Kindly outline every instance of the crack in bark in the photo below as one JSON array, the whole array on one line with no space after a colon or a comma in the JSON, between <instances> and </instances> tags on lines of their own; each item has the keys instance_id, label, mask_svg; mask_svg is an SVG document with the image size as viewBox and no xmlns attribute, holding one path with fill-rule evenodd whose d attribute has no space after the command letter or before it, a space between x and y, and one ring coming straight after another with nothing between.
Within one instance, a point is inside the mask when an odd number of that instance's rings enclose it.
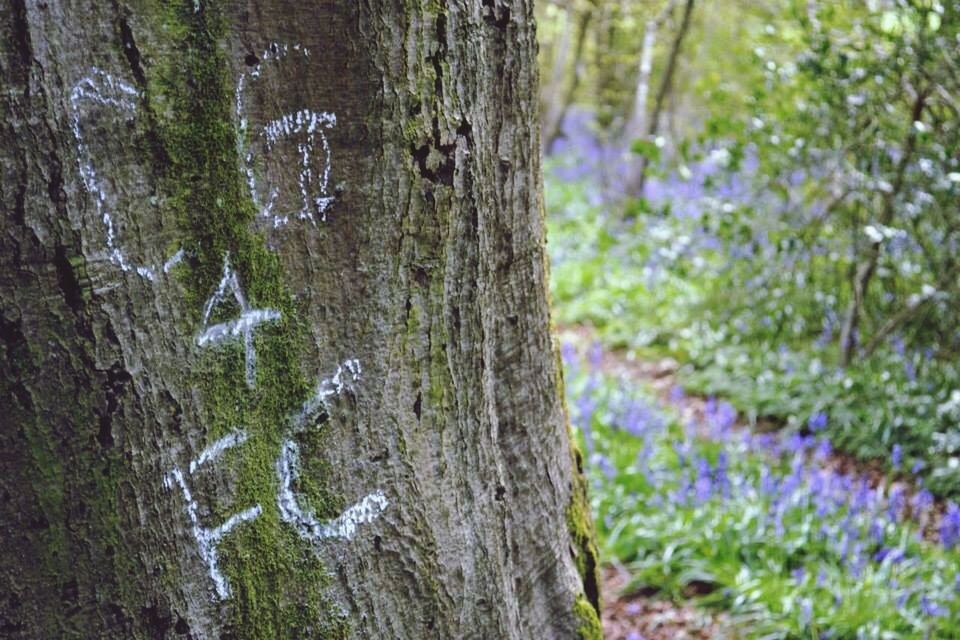
<instances>
[{"instance_id":1,"label":"crack in bark","mask_svg":"<svg viewBox=\"0 0 960 640\"><path fill-rule=\"evenodd\" d=\"M141 88L145 88L147 84L146 77L141 64L141 53L137 46L125 11L121 9L117 1L114 0L113 5L118 14L116 23L121 43L121 48L133 76L136 82Z\"/></svg>"},{"instance_id":2,"label":"crack in bark","mask_svg":"<svg viewBox=\"0 0 960 640\"><path fill-rule=\"evenodd\" d=\"M12 10L12 29L14 36L14 44L16 52L20 58L20 62L23 67L31 67L33 60L33 53L29 27L28 14L25 0L11 0ZM26 89L29 91L29 84Z\"/></svg>"}]
</instances>

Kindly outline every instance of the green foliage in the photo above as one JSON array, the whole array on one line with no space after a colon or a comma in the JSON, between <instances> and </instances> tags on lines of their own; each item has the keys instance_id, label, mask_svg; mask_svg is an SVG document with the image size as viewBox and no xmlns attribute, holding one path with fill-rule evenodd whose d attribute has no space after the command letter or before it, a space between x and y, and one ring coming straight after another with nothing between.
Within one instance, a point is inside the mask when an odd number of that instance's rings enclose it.
<instances>
[{"instance_id":1,"label":"green foliage","mask_svg":"<svg viewBox=\"0 0 960 640\"><path fill-rule=\"evenodd\" d=\"M956 260L960 246L960 4L927 0L735 2L700 1L658 138L623 140L637 78L633 73L649 19L667 3L652 3L635 12L632 23L612 9L590 42L579 104L547 166L547 202L555 313L561 324L590 324L603 343L639 357L673 356L683 364L677 377L686 389L726 399L758 426L779 428L781 442L826 442L887 472L880 505L864 510L852 493L831 501L823 496L824 479L806 459L817 454L694 434L669 416L658 431L641 430L622 407L637 398L594 370L571 377L571 402L589 460L603 555L628 563L639 587L651 587L675 598L694 596L732 612L751 638L958 638L957 552L928 543L902 513L896 480L914 484L923 503L939 494L954 522L960 514L953 500L960 495L960 331L960 269ZM660 24L650 85L656 87L675 19ZM642 198L629 191L636 184L634 155L649 163ZM719 467L731 485L698 497L698 481L715 482ZM948 528L941 531L948 549L955 543Z\"/></svg>"},{"instance_id":2,"label":"green foliage","mask_svg":"<svg viewBox=\"0 0 960 640\"><path fill-rule=\"evenodd\" d=\"M742 284L752 272L750 263L731 264L718 247L691 252L701 221L654 214L633 222L618 222L600 206L589 205L589 184L582 182L555 183L548 182L549 231L555 313L560 324L588 323L596 328L606 344L626 347L642 355L673 355L688 365L680 372L684 385L701 393L726 398L752 418L771 418L794 431L802 430L809 417L820 411L829 415L828 428L835 445L864 459L886 459L898 444L905 454L900 470L916 469L934 492L948 496L960 495L960 471L955 461L960 453L957 423L960 413L953 389L960 389L960 370L952 363L905 347L884 349L852 367L840 368L837 344L814 339L809 330L818 320L816 312L805 315L800 310L819 299L809 286L749 295ZM745 232L735 221L726 228L731 235Z\"/></svg>"},{"instance_id":3,"label":"green foliage","mask_svg":"<svg viewBox=\"0 0 960 640\"><path fill-rule=\"evenodd\" d=\"M629 589L653 589L671 598L697 597L702 605L726 609L745 638L894 638L955 637L960 631L960 604L956 591L960 555L918 537L918 526L903 517L897 491L887 481L876 491L818 466L816 453L799 453L801 445L763 445L763 438L749 438L729 428L731 418L722 405L709 412L703 426L682 426L672 408L660 406L645 393L570 357L568 361L569 399L583 444L592 450L588 471L603 557L624 563L634 576Z\"/></svg>"},{"instance_id":4,"label":"green foliage","mask_svg":"<svg viewBox=\"0 0 960 640\"><path fill-rule=\"evenodd\" d=\"M718 22L717 31L688 54L704 65L684 98L710 107L710 114L687 143L662 148L647 139L630 143L633 150L659 159L659 177L652 178L645 198L612 201L596 176L548 181L554 286L561 322L588 322L600 330L605 342L647 352L671 354L690 364L686 383L705 393L725 395L750 415L773 418L797 429L815 412L827 411L836 444L863 458L886 458L897 444L940 495L960 495L960 464L954 394L960 383L954 357L960 347L957 254L960 247L960 181L957 43L960 18L956 5L926 2L864 3L812 3L783 0L779 14L758 6L738 14L736 23ZM589 147L596 142L575 140L577 154L617 159ZM547 165L552 172L565 171L563 156ZM605 165L600 176L620 175Z\"/></svg>"}]
</instances>

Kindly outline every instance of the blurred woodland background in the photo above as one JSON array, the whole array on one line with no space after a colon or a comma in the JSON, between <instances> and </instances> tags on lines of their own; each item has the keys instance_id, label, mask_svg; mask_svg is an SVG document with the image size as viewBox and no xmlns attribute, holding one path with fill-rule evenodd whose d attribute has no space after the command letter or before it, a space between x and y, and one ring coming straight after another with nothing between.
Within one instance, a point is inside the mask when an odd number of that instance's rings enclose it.
<instances>
[{"instance_id":1,"label":"blurred woodland background","mask_svg":"<svg viewBox=\"0 0 960 640\"><path fill-rule=\"evenodd\" d=\"M542 131L555 314L563 340L570 411L593 479L593 504L606 561L618 587L607 621L613 637L960 638L960 367L960 255L960 2L931 0L556 0L539 3Z\"/></svg>"}]
</instances>

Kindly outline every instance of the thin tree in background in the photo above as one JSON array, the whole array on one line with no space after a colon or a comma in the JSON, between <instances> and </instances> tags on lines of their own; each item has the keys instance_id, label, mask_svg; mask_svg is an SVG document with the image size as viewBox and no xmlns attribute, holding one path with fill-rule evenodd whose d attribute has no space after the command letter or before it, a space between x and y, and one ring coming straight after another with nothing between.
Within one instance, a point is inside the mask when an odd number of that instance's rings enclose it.
<instances>
[{"instance_id":1,"label":"thin tree in background","mask_svg":"<svg viewBox=\"0 0 960 640\"><path fill-rule=\"evenodd\" d=\"M551 88L544 102L545 114L543 118L542 143L542 150L545 156L555 142L563 135L563 125L570 108L576 98L582 79L586 72L584 66L584 54L590 25L597 7L595 0L590 0L583 9L576 11L575 42L572 54L572 59L568 61L569 53L569 37L572 26L570 14L575 12L573 1L565 7L566 17L553 68ZM564 89L563 78L569 76Z\"/></svg>"},{"instance_id":2,"label":"thin tree in background","mask_svg":"<svg viewBox=\"0 0 960 640\"><path fill-rule=\"evenodd\" d=\"M644 35L636 94L632 114L626 129L627 140L642 139L653 142L659 132L663 110L674 83L674 77L682 49L682 45L690 27L695 0L686 0L680 22L674 35L652 107L648 116L646 114L652 65L652 58L658 30L673 11L676 0L670 0L658 16L647 23ZM630 172L625 193L639 195L643 194L650 158L644 153L634 164L634 169Z\"/></svg>"}]
</instances>

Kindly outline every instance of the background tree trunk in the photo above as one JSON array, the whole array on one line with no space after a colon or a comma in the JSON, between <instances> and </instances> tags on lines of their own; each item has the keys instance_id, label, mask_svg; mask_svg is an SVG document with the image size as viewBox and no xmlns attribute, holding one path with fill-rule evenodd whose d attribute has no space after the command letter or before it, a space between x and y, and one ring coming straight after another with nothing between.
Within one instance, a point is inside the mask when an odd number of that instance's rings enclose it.
<instances>
[{"instance_id":1,"label":"background tree trunk","mask_svg":"<svg viewBox=\"0 0 960 640\"><path fill-rule=\"evenodd\" d=\"M119 2L13 0L0 8L0 200L4 220L0 240L0 532L0 632L4 637L215 638L598 638L596 565L582 478L569 440L556 350L550 338L538 145L535 38L530 0L299 3L276 0L218 3L205 0Z\"/></svg>"},{"instance_id":2,"label":"background tree trunk","mask_svg":"<svg viewBox=\"0 0 960 640\"><path fill-rule=\"evenodd\" d=\"M660 122L666 100L671 92L674 76L684 39L689 29L695 0L686 0L681 20L673 39L650 115L645 121L646 125L645 137L649 141L654 141L659 131ZM644 154L634 164L626 190L627 193L642 197L646 181L649 158ZM635 127L644 123L644 119L638 115L637 109L646 107L649 76L644 79L644 66L641 62L640 81L634 107L634 115L631 120ZM656 29L672 10L674 2L669 2L659 17L648 24L647 33L652 34L651 39L655 38ZM628 128L627 138L632 139L639 137Z\"/></svg>"},{"instance_id":3,"label":"background tree trunk","mask_svg":"<svg viewBox=\"0 0 960 640\"><path fill-rule=\"evenodd\" d=\"M559 90L561 83L557 84L557 92L551 92L547 105L547 111L542 130L541 152L543 156L548 155L554 144L564 133L563 129L567 114L575 99L582 79L585 73L583 66L584 60L584 51L591 20L596 9L595 2L589 2L580 11L576 21L576 40L571 63L568 64L566 51L562 49L564 57L557 59L557 65L569 70L569 79L563 91ZM575 6L568 10L567 26L573 19ZM567 47L568 33L565 32L561 43L565 50ZM569 25L564 28L569 30Z\"/></svg>"}]
</instances>

